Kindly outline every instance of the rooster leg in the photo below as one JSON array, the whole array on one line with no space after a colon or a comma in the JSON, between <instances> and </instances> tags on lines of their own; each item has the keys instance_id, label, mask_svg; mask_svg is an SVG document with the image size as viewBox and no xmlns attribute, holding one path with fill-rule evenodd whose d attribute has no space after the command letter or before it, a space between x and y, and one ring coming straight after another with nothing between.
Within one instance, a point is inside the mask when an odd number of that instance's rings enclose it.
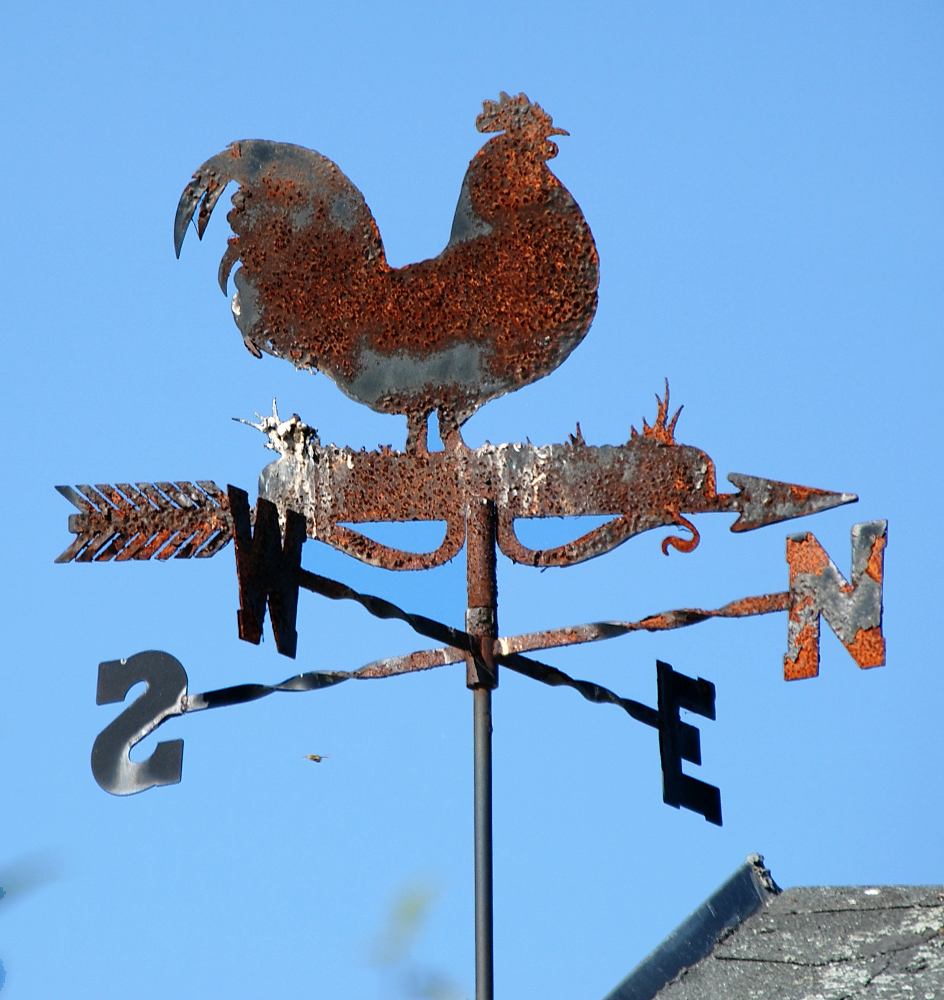
<instances>
[{"instance_id":1,"label":"rooster leg","mask_svg":"<svg viewBox=\"0 0 944 1000\"><path fill-rule=\"evenodd\" d=\"M408 453L428 454L428 423L429 411L421 413L413 412L407 413L408 432L407 434L406 449Z\"/></svg>"},{"instance_id":2,"label":"rooster leg","mask_svg":"<svg viewBox=\"0 0 944 1000\"><path fill-rule=\"evenodd\" d=\"M446 409L440 409L438 413L440 436L446 451L457 451L463 449L465 445L460 432L459 423L454 413Z\"/></svg>"}]
</instances>

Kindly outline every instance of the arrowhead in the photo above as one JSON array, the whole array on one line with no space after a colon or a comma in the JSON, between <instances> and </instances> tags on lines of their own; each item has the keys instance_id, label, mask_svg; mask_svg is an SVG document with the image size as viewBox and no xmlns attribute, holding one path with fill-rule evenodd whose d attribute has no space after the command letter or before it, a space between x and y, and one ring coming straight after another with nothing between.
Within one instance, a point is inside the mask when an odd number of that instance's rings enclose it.
<instances>
[{"instance_id":1,"label":"arrowhead","mask_svg":"<svg viewBox=\"0 0 944 1000\"><path fill-rule=\"evenodd\" d=\"M850 493L839 493L741 474L731 473L727 479L740 490L731 499L731 508L739 512L739 517L730 528L737 532L751 530L767 525L815 513L857 501L859 497Z\"/></svg>"}]
</instances>

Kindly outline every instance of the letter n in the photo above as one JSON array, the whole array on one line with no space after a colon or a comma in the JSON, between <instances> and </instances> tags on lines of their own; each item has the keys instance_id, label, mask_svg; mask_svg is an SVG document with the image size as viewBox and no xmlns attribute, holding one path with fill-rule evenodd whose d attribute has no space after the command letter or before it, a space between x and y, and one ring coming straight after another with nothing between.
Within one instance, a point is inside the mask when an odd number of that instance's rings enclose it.
<instances>
[{"instance_id":1,"label":"letter n","mask_svg":"<svg viewBox=\"0 0 944 1000\"><path fill-rule=\"evenodd\" d=\"M254 531L250 522L250 512L247 492L228 485L227 489L234 525L234 539L240 603L238 614L239 638L258 645L261 640L267 604L278 653L295 658L297 645L296 623L301 552L306 536L305 518L292 510L286 511L284 537L280 528L277 507L270 501L259 498L256 506Z\"/></svg>"},{"instance_id":2,"label":"letter n","mask_svg":"<svg viewBox=\"0 0 944 1000\"><path fill-rule=\"evenodd\" d=\"M882 629L883 558L887 537L887 521L882 520L855 524L852 529L852 583L844 578L812 533L799 534L788 537L786 554L789 567L790 602L788 628L788 650L784 658L784 674L786 681L818 676L820 621L821 615L861 668L880 666L885 664L885 642Z\"/></svg>"}]
</instances>

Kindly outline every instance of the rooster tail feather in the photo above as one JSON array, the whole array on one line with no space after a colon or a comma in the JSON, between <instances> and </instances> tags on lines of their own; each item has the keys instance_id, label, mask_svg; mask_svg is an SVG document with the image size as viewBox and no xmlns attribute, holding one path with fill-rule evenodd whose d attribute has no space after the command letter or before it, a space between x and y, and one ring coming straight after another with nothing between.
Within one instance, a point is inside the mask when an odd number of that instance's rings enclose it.
<instances>
[{"instance_id":1,"label":"rooster tail feather","mask_svg":"<svg viewBox=\"0 0 944 1000\"><path fill-rule=\"evenodd\" d=\"M234 196L235 214L229 215L237 233L243 228L261 228L281 214L293 230L329 229L360 230L368 244L370 257L385 259L378 228L361 192L332 161L315 151L296 145L265 140L243 140L234 143L201 165L183 191L178 204L174 227L175 252L179 256L189 223L195 218L198 238L202 238L213 210L227 185L235 180L244 197ZM252 213L242 212L246 199L255 196Z\"/></svg>"}]
</instances>

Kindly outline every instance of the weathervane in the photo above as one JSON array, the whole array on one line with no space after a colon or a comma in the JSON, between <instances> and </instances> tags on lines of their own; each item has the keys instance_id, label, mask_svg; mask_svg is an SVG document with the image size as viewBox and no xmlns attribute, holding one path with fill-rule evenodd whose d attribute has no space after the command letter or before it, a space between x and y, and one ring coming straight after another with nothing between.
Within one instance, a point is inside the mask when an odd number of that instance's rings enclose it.
<instances>
[{"instance_id":1,"label":"weathervane","mask_svg":"<svg viewBox=\"0 0 944 1000\"><path fill-rule=\"evenodd\" d=\"M387 263L378 228L360 192L328 158L302 147L259 140L237 142L199 167L180 198L174 231L177 255L192 218L201 238L214 207L231 180L238 184L228 219L234 232L218 271L224 293L235 264L233 314L247 349L327 373L345 394L382 412L407 416L406 449L358 450L327 444L297 414L283 421L275 408L256 424L279 459L264 468L254 511L244 490L204 481L57 487L79 510L68 521L75 538L57 562L210 557L234 540L239 590L239 637L258 644L268 612L278 652L295 657L298 590L359 603L375 617L399 619L439 646L345 671L310 671L273 685L248 684L190 695L185 668L168 653L150 652L99 664L97 703L122 702L134 683L147 682L147 691L100 733L92 750L92 770L102 788L119 795L181 780L183 740L161 741L146 761L131 762L128 751L156 727L173 716L291 691L311 691L353 679L385 677L464 661L474 707L476 978L478 1000L492 996L491 699L501 665L546 684L570 687L591 701L616 705L658 733L665 802L722 823L719 789L683 772L682 762L701 764L699 730L678 718L681 708L714 719L715 686L657 661L658 705L652 708L537 660L534 651L695 624L712 617L742 617L779 611L788 613L787 680L818 674L819 622L823 616L861 668L884 664L885 650L881 624L885 521L853 526L851 579L847 581L812 534L788 538L789 587L785 592L745 597L715 609L679 609L633 621L593 623L500 638L495 554L535 567L572 565L607 552L640 532L668 527L661 550L693 551L700 540L691 516L712 512L737 513L731 531L746 531L853 502L857 497L745 475L729 474L735 493L718 492L714 461L704 452L675 439L680 409L670 416L668 382L653 419L618 445L587 446L579 429L562 445L504 444L467 448L460 427L483 403L548 375L569 356L590 328L597 304L598 258L591 232L576 202L546 165L558 150L550 136L567 135L526 95L502 96L486 103L475 125L495 134L472 159L463 181L449 241L439 257L398 269ZM301 568L305 538L315 538L372 566L416 571L444 564L466 548L468 602L462 631ZM606 515L609 521L566 545L532 550L517 538L518 518ZM384 545L350 526L370 522L445 521L445 537L435 550L420 554ZM426 427L436 413L443 449L429 450Z\"/></svg>"}]
</instances>

